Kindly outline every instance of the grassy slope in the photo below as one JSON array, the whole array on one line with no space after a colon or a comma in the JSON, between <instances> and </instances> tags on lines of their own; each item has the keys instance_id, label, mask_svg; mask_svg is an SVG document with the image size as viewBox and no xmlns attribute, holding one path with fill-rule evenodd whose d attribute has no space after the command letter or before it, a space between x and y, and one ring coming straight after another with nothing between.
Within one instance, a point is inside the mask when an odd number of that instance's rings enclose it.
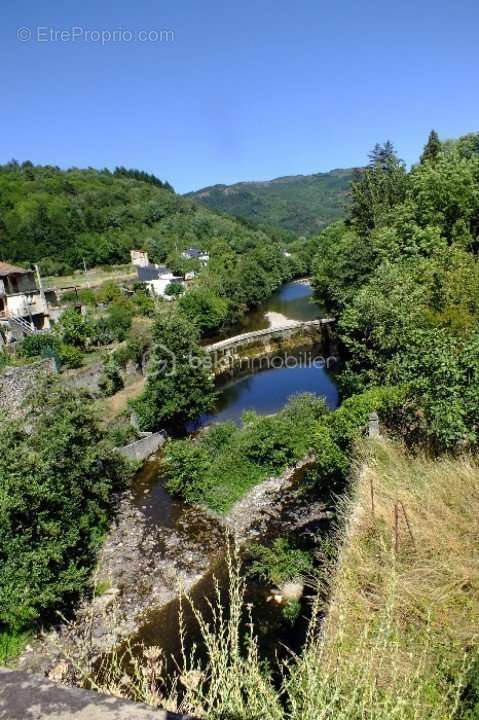
<instances>
[{"instance_id":1,"label":"grassy slope","mask_svg":"<svg viewBox=\"0 0 479 720\"><path fill-rule=\"evenodd\" d=\"M359 476L347 511L349 516L343 548L334 582L328 618L323 629L324 645L313 643L299 665L297 678L301 685L304 718L317 717L318 708L329 707L326 718L451 718L455 707L457 686L465 677L464 661L471 662L479 620L479 563L477 558L479 495L479 468L468 460L408 458L401 450L387 443L378 443L368 449L369 457ZM394 505L400 500L405 510L399 513L397 550ZM372 508L371 488L374 496L374 512Z\"/></svg>"},{"instance_id":2,"label":"grassy slope","mask_svg":"<svg viewBox=\"0 0 479 720\"><path fill-rule=\"evenodd\" d=\"M207 206L228 213L266 224L281 227L302 234L312 234L319 231L328 224L344 217L349 198L349 192L353 170L347 169L311 175L285 177L266 182L243 182L228 186L224 185L217 185L201 189L187 195Z\"/></svg>"}]
</instances>

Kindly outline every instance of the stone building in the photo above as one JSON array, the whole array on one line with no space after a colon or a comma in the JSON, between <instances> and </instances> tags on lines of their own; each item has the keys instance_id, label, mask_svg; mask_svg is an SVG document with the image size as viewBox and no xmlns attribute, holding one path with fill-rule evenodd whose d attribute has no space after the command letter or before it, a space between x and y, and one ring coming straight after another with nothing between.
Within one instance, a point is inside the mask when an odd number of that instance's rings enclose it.
<instances>
[{"instance_id":1,"label":"stone building","mask_svg":"<svg viewBox=\"0 0 479 720\"><path fill-rule=\"evenodd\" d=\"M43 290L37 284L34 271L22 268L0 261L0 343L7 343L46 328L50 326L48 307Z\"/></svg>"}]
</instances>

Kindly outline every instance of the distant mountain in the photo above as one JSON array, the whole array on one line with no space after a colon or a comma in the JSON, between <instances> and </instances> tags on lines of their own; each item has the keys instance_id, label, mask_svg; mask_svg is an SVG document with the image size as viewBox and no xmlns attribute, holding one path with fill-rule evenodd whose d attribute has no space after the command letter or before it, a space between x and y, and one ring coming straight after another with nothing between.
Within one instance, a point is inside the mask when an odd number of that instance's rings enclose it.
<instances>
[{"instance_id":1,"label":"distant mountain","mask_svg":"<svg viewBox=\"0 0 479 720\"><path fill-rule=\"evenodd\" d=\"M233 215L252 220L262 224L281 227L302 235L310 235L316 233L329 224L344 217L350 198L350 188L354 169L336 169L329 172L310 175L287 176L264 182L242 182L231 185L214 185L187 194L187 196L211 208Z\"/></svg>"}]
</instances>

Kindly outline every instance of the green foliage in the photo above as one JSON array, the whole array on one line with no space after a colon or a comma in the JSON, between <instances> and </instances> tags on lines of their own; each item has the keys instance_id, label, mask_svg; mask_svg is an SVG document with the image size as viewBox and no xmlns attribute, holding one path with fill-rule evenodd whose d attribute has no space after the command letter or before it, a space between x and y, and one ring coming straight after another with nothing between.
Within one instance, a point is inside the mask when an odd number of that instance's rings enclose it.
<instances>
[{"instance_id":1,"label":"green foliage","mask_svg":"<svg viewBox=\"0 0 479 720\"><path fill-rule=\"evenodd\" d=\"M249 574L254 575L267 582L280 585L285 582L299 579L311 573L313 566L312 558L310 553L293 546L291 541L285 537L281 537L274 540L271 547L264 545L252 543L247 548L251 563L248 568Z\"/></svg>"},{"instance_id":2,"label":"green foliage","mask_svg":"<svg viewBox=\"0 0 479 720\"><path fill-rule=\"evenodd\" d=\"M342 488L349 474L351 465L352 449L355 441L365 434L370 414L376 411L384 424L396 430L402 423L407 399L407 393L405 387L383 387L373 387L360 394L353 395L345 400L340 407L333 412L328 413L316 423L312 431L312 443L316 459L315 470L318 485L326 492L336 491Z\"/></svg>"},{"instance_id":3,"label":"green foliage","mask_svg":"<svg viewBox=\"0 0 479 720\"><path fill-rule=\"evenodd\" d=\"M53 333L48 332L43 334L38 333L25 337L21 343L19 350L22 356L29 358L47 357L60 352L61 342Z\"/></svg>"},{"instance_id":4,"label":"green foliage","mask_svg":"<svg viewBox=\"0 0 479 720\"><path fill-rule=\"evenodd\" d=\"M174 193L169 185L141 171L118 168L113 174L107 170L79 169L62 170L51 166L34 166L30 163L0 165L0 243L3 259L13 262L39 262L42 274L65 274L76 268L83 268L83 260L90 266L129 262L129 251L136 247L145 247L153 261L163 262L175 252L192 245L203 247L207 250L218 240L224 241L238 252L244 252L256 244L265 244L271 240L268 233L254 226L220 215Z\"/></svg>"},{"instance_id":5,"label":"green foliage","mask_svg":"<svg viewBox=\"0 0 479 720\"><path fill-rule=\"evenodd\" d=\"M31 631L21 631L10 629L0 629L0 666L6 666L19 655L20 655L32 636Z\"/></svg>"},{"instance_id":6,"label":"green foliage","mask_svg":"<svg viewBox=\"0 0 479 720\"><path fill-rule=\"evenodd\" d=\"M210 428L193 441L189 439L173 441L167 445L165 460L165 472L166 484L169 490L184 497L187 501L201 503L221 512L226 510L252 487L273 474L277 474L304 457L309 450L311 433L316 423L327 411L323 401L312 395L306 394L292 397L282 411L275 416L267 417L259 416L253 412L245 413L242 426L238 427L231 423L221 423Z\"/></svg>"},{"instance_id":7,"label":"green foliage","mask_svg":"<svg viewBox=\"0 0 479 720\"><path fill-rule=\"evenodd\" d=\"M85 350L92 332L92 327L89 319L73 308L68 308L61 316L55 328L57 333L65 344L75 347L81 350Z\"/></svg>"},{"instance_id":8,"label":"green foliage","mask_svg":"<svg viewBox=\"0 0 479 720\"><path fill-rule=\"evenodd\" d=\"M420 159L421 164L429 161L434 162L437 158L442 149L442 146L437 133L435 130L431 130L426 144Z\"/></svg>"},{"instance_id":9,"label":"green foliage","mask_svg":"<svg viewBox=\"0 0 479 720\"><path fill-rule=\"evenodd\" d=\"M153 341L153 359L152 366L143 395L133 403L143 430L158 430L166 426L175 431L183 431L186 423L196 420L201 414L211 409L215 398L214 386L208 357L198 344L198 330L180 312L173 312L155 322Z\"/></svg>"},{"instance_id":10,"label":"green foliage","mask_svg":"<svg viewBox=\"0 0 479 720\"><path fill-rule=\"evenodd\" d=\"M164 293L165 291L165 294L171 297L176 297L182 294L183 292L183 286L178 282L170 282L166 287Z\"/></svg>"},{"instance_id":11,"label":"green foliage","mask_svg":"<svg viewBox=\"0 0 479 720\"><path fill-rule=\"evenodd\" d=\"M85 585L95 561L95 553L111 512L111 493L114 488L120 487L126 475L124 463L107 442L92 413L90 406L78 395L53 382L47 382L34 396L32 413L27 419L28 433L22 423L1 418L2 448L0 463L0 623L8 629L18 630L40 619L47 621L56 609L68 607Z\"/></svg>"},{"instance_id":12,"label":"green foliage","mask_svg":"<svg viewBox=\"0 0 479 720\"><path fill-rule=\"evenodd\" d=\"M108 354L103 363L103 371L99 383L100 388L104 396L110 396L122 389L124 385L122 377L120 373L120 367L118 362L114 355L115 354Z\"/></svg>"},{"instance_id":13,"label":"green foliage","mask_svg":"<svg viewBox=\"0 0 479 720\"><path fill-rule=\"evenodd\" d=\"M351 218L353 224L361 235L366 235L374 229L384 224L388 211L396 205L405 199L406 187L406 172L404 163L396 156L393 146L388 142L382 146L376 145L370 156L370 164L366 169L356 172L352 187L352 195Z\"/></svg>"},{"instance_id":14,"label":"green foliage","mask_svg":"<svg viewBox=\"0 0 479 720\"><path fill-rule=\"evenodd\" d=\"M60 366L70 369L78 368L82 366L84 356L81 350L77 347L63 343L61 343L59 350L59 354Z\"/></svg>"},{"instance_id":15,"label":"green foliage","mask_svg":"<svg viewBox=\"0 0 479 720\"><path fill-rule=\"evenodd\" d=\"M220 327L227 317L228 309L228 302L224 299L215 294L212 290L204 286L198 286L185 293L178 301L178 306L180 310L190 322L194 324L202 333L206 333Z\"/></svg>"},{"instance_id":16,"label":"green foliage","mask_svg":"<svg viewBox=\"0 0 479 720\"><path fill-rule=\"evenodd\" d=\"M479 267L476 255L479 244L479 135L470 135L455 142L441 143L431 134L421 162L407 174L390 147L378 146L373 152L370 165L353 187L353 203L350 221L327 229L318 238L319 250L313 262L314 282L319 297L339 315L338 331L347 365L339 380L344 394L358 393L372 385L399 384L408 388L410 407L416 407L416 423L410 417L404 428L407 433L439 450L454 448L458 443L477 445L476 399L472 380L479 370L476 331L479 314Z\"/></svg>"},{"instance_id":17,"label":"green foliage","mask_svg":"<svg viewBox=\"0 0 479 720\"><path fill-rule=\"evenodd\" d=\"M352 174L352 170L334 170L328 173L321 173L305 176L294 176L261 183L251 182L243 182L229 186L218 185L202 189L188 195L199 202L211 208L230 214L259 222L269 226L277 226L304 235L316 233L323 227L342 218L349 199Z\"/></svg>"}]
</instances>

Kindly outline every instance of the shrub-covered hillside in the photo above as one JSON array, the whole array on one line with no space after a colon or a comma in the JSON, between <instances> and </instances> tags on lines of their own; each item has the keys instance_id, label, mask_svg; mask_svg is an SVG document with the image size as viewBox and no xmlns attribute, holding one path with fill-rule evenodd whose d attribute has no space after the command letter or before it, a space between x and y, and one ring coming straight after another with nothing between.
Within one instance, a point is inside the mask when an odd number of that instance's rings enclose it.
<instances>
[{"instance_id":1,"label":"shrub-covered hillside","mask_svg":"<svg viewBox=\"0 0 479 720\"><path fill-rule=\"evenodd\" d=\"M204 188L188 195L208 207L267 225L276 226L304 235L316 233L332 222L342 219L345 215L350 199L350 190L353 173L350 169L339 169L324 173L284 177L264 182L243 182L232 185L220 185Z\"/></svg>"},{"instance_id":2,"label":"shrub-covered hillside","mask_svg":"<svg viewBox=\"0 0 479 720\"><path fill-rule=\"evenodd\" d=\"M224 217L174 193L170 185L140 171L118 168L114 171L76 168L64 170L51 166L35 166L28 162L20 164L13 161L0 167L0 258L16 263L41 262L42 274L58 274L83 266L83 258L88 266L128 262L130 248L141 246L149 250L153 260L164 261L168 255L191 245L199 245L208 250L216 240L226 241L234 250L243 251L270 240L264 233L233 218Z\"/></svg>"}]
</instances>

